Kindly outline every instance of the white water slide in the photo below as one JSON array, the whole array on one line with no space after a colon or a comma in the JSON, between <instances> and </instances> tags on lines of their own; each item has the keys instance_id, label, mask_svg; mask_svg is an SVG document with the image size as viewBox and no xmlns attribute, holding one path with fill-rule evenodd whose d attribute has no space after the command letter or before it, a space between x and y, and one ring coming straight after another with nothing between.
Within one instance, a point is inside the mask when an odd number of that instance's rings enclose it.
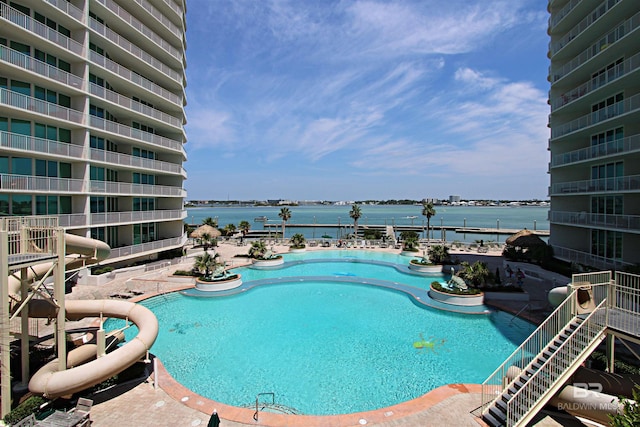
<instances>
[{"instance_id":1,"label":"white water slide","mask_svg":"<svg viewBox=\"0 0 640 427\"><path fill-rule=\"evenodd\" d=\"M57 359L50 362L37 371L29 380L29 390L34 393L43 395L50 398L73 394L99 383L121 372L143 358L154 343L158 333L158 322L154 314L145 307L128 301L108 300L70 300L65 302L64 307L67 320L77 320L87 317L111 317L129 320L135 324L139 331L135 338L113 351L97 359L97 344L85 344L69 352L67 356L67 370L59 370L59 364ZM66 253L65 264L70 269L80 264L86 265L96 263L108 257L111 249L105 242L70 234L65 234ZM30 308L29 313L30 317L55 317L56 306L51 303ZM37 265L28 270L29 279L35 279L45 274L51 269L51 263ZM9 276L9 293L18 296L20 292L20 280L13 276Z\"/></svg>"}]
</instances>

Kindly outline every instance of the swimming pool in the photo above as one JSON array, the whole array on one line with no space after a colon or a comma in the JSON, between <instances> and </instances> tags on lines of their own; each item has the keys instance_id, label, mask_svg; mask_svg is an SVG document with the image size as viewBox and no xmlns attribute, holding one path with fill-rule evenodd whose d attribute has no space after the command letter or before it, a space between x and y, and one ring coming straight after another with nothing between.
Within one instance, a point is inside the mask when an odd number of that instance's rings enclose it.
<instances>
[{"instance_id":1,"label":"swimming pool","mask_svg":"<svg viewBox=\"0 0 640 427\"><path fill-rule=\"evenodd\" d=\"M356 262L338 262L328 261L269 271L242 269L243 280L250 274L279 276L289 269L291 276L268 286L259 286L237 295L212 298L195 298L179 294L148 299L142 303L154 311L160 323L160 334L152 349L175 379L194 392L214 400L236 406L253 405L258 393L273 392L277 403L304 414L322 415L348 413L378 409L415 398L447 383L481 383L516 347L534 329L528 324L499 312L488 315L466 315L425 308L404 293L380 287L359 285L360 278L371 274L404 275L393 268ZM342 280L354 278L357 282L300 280L297 269L322 268L325 276L338 272L355 276L339 276ZM328 260L336 257L328 252L317 252ZM379 261L388 261L392 258L383 256ZM127 337L135 335L135 331L127 331ZM408 264L408 257L397 258ZM287 260L299 258L287 255Z\"/></svg>"}]
</instances>

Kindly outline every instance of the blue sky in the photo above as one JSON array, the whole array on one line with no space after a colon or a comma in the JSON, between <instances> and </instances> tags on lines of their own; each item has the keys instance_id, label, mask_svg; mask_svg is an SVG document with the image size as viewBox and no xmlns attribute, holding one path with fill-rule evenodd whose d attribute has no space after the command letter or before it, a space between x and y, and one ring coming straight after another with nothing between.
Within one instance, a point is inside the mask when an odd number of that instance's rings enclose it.
<instances>
[{"instance_id":1,"label":"blue sky","mask_svg":"<svg viewBox=\"0 0 640 427\"><path fill-rule=\"evenodd\" d=\"M469 199L546 199L548 183L547 68L546 0L466 0L368 1L352 0L188 0L187 25L187 173L187 199L242 199L341 200L445 198L453 194Z\"/></svg>"}]
</instances>

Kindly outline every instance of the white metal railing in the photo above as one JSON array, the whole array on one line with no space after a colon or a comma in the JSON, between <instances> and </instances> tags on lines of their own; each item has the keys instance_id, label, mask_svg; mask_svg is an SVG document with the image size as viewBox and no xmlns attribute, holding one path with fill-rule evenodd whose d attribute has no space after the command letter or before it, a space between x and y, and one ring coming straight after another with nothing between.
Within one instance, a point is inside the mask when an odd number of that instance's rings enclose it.
<instances>
[{"instance_id":1,"label":"white metal railing","mask_svg":"<svg viewBox=\"0 0 640 427\"><path fill-rule=\"evenodd\" d=\"M582 362L581 358L591 347L598 337L602 335L606 328L606 318L603 314L606 303L606 298L598 305L562 343L554 353L544 362L518 391L510 397L507 403L507 426L517 425L548 392L555 385L564 379L567 373L571 371L577 363Z\"/></svg>"},{"instance_id":2,"label":"white metal railing","mask_svg":"<svg viewBox=\"0 0 640 427\"><path fill-rule=\"evenodd\" d=\"M563 47L585 30L593 23L608 11L621 0L604 0L601 4L594 8L592 13L590 13L586 16L559 40L551 44L550 45L550 51L553 56L556 53Z\"/></svg>"},{"instance_id":3,"label":"white metal railing","mask_svg":"<svg viewBox=\"0 0 640 427\"><path fill-rule=\"evenodd\" d=\"M117 165L148 169L151 170L179 174L183 176L185 172L182 165L178 164L143 158L141 157L92 148L90 151L90 156L91 160L99 161Z\"/></svg>"},{"instance_id":4,"label":"white metal railing","mask_svg":"<svg viewBox=\"0 0 640 427\"><path fill-rule=\"evenodd\" d=\"M0 103L10 106L64 120L80 124L84 124L84 114L80 111L75 110L19 93L2 88L0 88Z\"/></svg>"},{"instance_id":5,"label":"white metal railing","mask_svg":"<svg viewBox=\"0 0 640 427\"><path fill-rule=\"evenodd\" d=\"M576 100L581 98L589 93L639 69L640 69L640 53L629 58L623 62L607 69L606 72L599 74L588 81L575 88L563 93L560 96L556 96L551 99L551 112Z\"/></svg>"},{"instance_id":6,"label":"white metal railing","mask_svg":"<svg viewBox=\"0 0 640 427\"><path fill-rule=\"evenodd\" d=\"M637 337L640 336L640 276L633 274L621 272L616 272L615 277L615 281L610 290L608 300L609 304L608 307L618 315L614 316L608 316L607 321L610 326L618 330L632 335Z\"/></svg>"},{"instance_id":7,"label":"white metal railing","mask_svg":"<svg viewBox=\"0 0 640 427\"><path fill-rule=\"evenodd\" d=\"M46 0L46 1L62 11L66 14L72 17L81 22L84 22L84 15L83 11L72 4L67 0Z\"/></svg>"},{"instance_id":8,"label":"white metal railing","mask_svg":"<svg viewBox=\"0 0 640 427\"><path fill-rule=\"evenodd\" d=\"M130 26L138 31L149 39L167 53L180 61L183 61L183 54L176 48L152 30L130 14L129 12L121 7L112 0L96 0L105 6L109 10L115 14Z\"/></svg>"},{"instance_id":9,"label":"white metal railing","mask_svg":"<svg viewBox=\"0 0 640 427\"><path fill-rule=\"evenodd\" d=\"M640 134L619 139L600 144L564 153L554 155L551 162L551 167L556 167L590 160L618 154L622 154L640 151Z\"/></svg>"},{"instance_id":10,"label":"white metal railing","mask_svg":"<svg viewBox=\"0 0 640 427\"><path fill-rule=\"evenodd\" d=\"M567 63L555 68L550 68L551 83L556 82L576 69L605 49L622 38L629 37L634 37L631 33L640 26L640 13L637 13L628 20L613 26L614 29L605 35Z\"/></svg>"},{"instance_id":11,"label":"white metal railing","mask_svg":"<svg viewBox=\"0 0 640 427\"><path fill-rule=\"evenodd\" d=\"M181 7L172 0L164 0L164 3L171 8L181 19L182 17L183 11Z\"/></svg>"},{"instance_id":12,"label":"white metal railing","mask_svg":"<svg viewBox=\"0 0 640 427\"><path fill-rule=\"evenodd\" d=\"M0 17L18 26L79 55L83 53L83 48L82 44L64 35L42 23L9 6L8 4L0 2Z\"/></svg>"},{"instance_id":13,"label":"white metal railing","mask_svg":"<svg viewBox=\"0 0 640 427\"><path fill-rule=\"evenodd\" d=\"M56 217L44 216L30 216L28 217L4 217L0 218L0 231L8 232L8 247L7 252L9 256L15 255L34 254L44 254L55 255L57 252L57 237L58 223Z\"/></svg>"},{"instance_id":14,"label":"white metal railing","mask_svg":"<svg viewBox=\"0 0 640 427\"><path fill-rule=\"evenodd\" d=\"M139 195L177 197L186 197L186 191L180 187L176 187L159 185L137 184L120 182L100 181L90 181L90 193L127 195Z\"/></svg>"},{"instance_id":15,"label":"white metal railing","mask_svg":"<svg viewBox=\"0 0 640 427\"><path fill-rule=\"evenodd\" d=\"M640 233L640 215L625 215L603 214L599 214L583 212L561 211L550 211L549 220L554 223L572 225L577 225L593 227L604 227Z\"/></svg>"},{"instance_id":16,"label":"white metal railing","mask_svg":"<svg viewBox=\"0 0 640 427\"><path fill-rule=\"evenodd\" d=\"M620 269L634 264L624 262L620 259L613 259L570 248L554 245L553 246L554 256L560 259L600 269Z\"/></svg>"},{"instance_id":17,"label":"white metal railing","mask_svg":"<svg viewBox=\"0 0 640 427\"><path fill-rule=\"evenodd\" d=\"M581 2L581 0L572 0L567 3L564 7L553 16L553 20L550 16L549 21L549 25L550 29L555 28L566 15L568 15L571 10Z\"/></svg>"},{"instance_id":18,"label":"white metal railing","mask_svg":"<svg viewBox=\"0 0 640 427\"><path fill-rule=\"evenodd\" d=\"M487 406L502 394L506 387L505 380L508 376L508 370L513 366L523 368L527 366L536 355L546 348L550 340L562 331L573 316L574 311L572 293L570 293L567 297L531 335L482 383L482 403L483 407Z\"/></svg>"},{"instance_id":19,"label":"white metal railing","mask_svg":"<svg viewBox=\"0 0 640 427\"><path fill-rule=\"evenodd\" d=\"M84 188L84 181L82 180L24 175L4 174L0 174L0 187L2 191L19 192L44 192L67 193L76 193L83 192Z\"/></svg>"},{"instance_id":20,"label":"white metal railing","mask_svg":"<svg viewBox=\"0 0 640 427\"><path fill-rule=\"evenodd\" d=\"M90 126L99 129L122 136L127 137L146 142L175 151L181 152L183 148L182 142L147 132L128 126L123 125L119 123L94 116L90 116Z\"/></svg>"},{"instance_id":21,"label":"white metal railing","mask_svg":"<svg viewBox=\"0 0 640 427\"><path fill-rule=\"evenodd\" d=\"M181 246L185 244L187 240L186 234L182 235L183 236L167 239L154 241L152 242L116 248L112 248L110 255L108 259L114 259L133 256L147 252L160 251L158 250L169 249Z\"/></svg>"},{"instance_id":22,"label":"white metal railing","mask_svg":"<svg viewBox=\"0 0 640 427\"><path fill-rule=\"evenodd\" d=\"M144 221L158 221L177 220L186 217L186 211L177 209L175 210L162 210L140 211L117 212L97 213L92 213L90 216L91 220L90 221L91 225L117 224L124 223L130 223Z\"/></svg>"},{"instance_id":23,"label":"white metal railing","mask_svg":"<svg viewBox=\"0 0 640 427\"><path fill-rule=\"evenodd\" d=\"M84 157L82 146L34 137L32 136L12 133L4 131L0 131L0 145L3 149L36 152L46 154L69 157L76 159L80 159Z\"/></svg>"},{"instance_id":24,"label":"white metal railing","mask_svg":"<svg viewBox=\"0 0 640 427\"><path fill-rule=\"evenodd\" d=\"M133 43L114 31L90 17L89 21L89 25L92 30L101 35L137 58L141 60L171 79L179 83L182 83L182 74L173 69L163 62L154 57Z\"/></svg>"},{"instance_id":25,"label":"white metal railing","mask_svg":"<svg viewBox=\"0 0 640 427\"><path fill-rule=\"evenodd\" d=\"M85 227L88 225L87 216L84 214L58 214L59 225L66 228L71 227Z\"/></svg>"},{"instance_id":26,"label":"white metal railing","mask_svg":"<svg viewBox=\"0 0 640 427\"><path fill-rule=\"evenodd\" d=\"M154 94L159 96L178 106L182 107L183 103L182 95L178 95L158 85L125 67L93 51L89 51L89 57L90 61L95 64L100 66L105 69L120 76L133 83L149 91Z\"/></svg>"},{"instance_id":27,"label":"white metal railing","mask_svg":"<svg viewBox=\"0 0 640 427\"><path fill-rule=\"evenodd\" d=\"M182 33L181 29L177 26L167 17L161 12L152 5L149 1L145 0L133 0L137 3L151 15L156 19L167 29L177 37L182 39Z\"/></svg>"},{"instance_id":28,"label":"white metal railing","mask_svg":"<svg viewBox=\"0 0 640 427\"><path fill-rule=\"evenodd\" d=\"M615 192L635 191L640 189L640 175L635 175L631 176L627 176L577 181L557 183L553 184L550 189L550 195L558 196L563 195L581 193L608 192L617 191Z\"/></svg>"},{"instance_id":29,"label":"white metal railing","mask_svg":"<svg viewBox=\"0 0 640 427\"><path fill-rule=\"evenodd\" d=\"M182 124L182 120L164 112L140 103L128 97L115 92L93 83L89 83L89 89L91 94L112 102L131 110L141 113L175 127L180 127Z\"/></svg>"},{"instance_id":30,"label":"white metal railing","mask_svg":"<svg viewBox=\"0 0 640 427\"><path fill-rule=\"evenodd\" d=\"M0 44L0 61L4 61L13 65L67 85L79 89L83 89L83 79L80 77L65 71L17 51Z\"/></svg>"},{"instance_id":31,"label":"white metal railing","mask_svg":"<svg viewBox=\"0 0 640 427\"><path fill-rule=\"evenodd\" d=\"M640 93L631 97L607 106L599 110L582 116L562 125L552 125L551 139L557 138L613 118L618 116L636 111L640 109Z\"/></svg>"}]
</instances>

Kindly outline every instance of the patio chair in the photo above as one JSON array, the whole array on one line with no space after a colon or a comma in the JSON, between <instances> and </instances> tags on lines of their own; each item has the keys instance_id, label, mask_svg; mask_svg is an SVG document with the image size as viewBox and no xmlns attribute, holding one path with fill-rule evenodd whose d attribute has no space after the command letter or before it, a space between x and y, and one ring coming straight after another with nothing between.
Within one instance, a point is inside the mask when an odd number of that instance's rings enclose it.
<instances>
[{"instance_id":1,"label":"patio chair","mask_svg":"<svg viewBox=\"0 0 640 427\"><path fill-rule=\"evenodd\" d=\"M15 424L12 425L15 427L31 427L36 425L37 421L34 413L31 413L30 415L24 418Z\"/></svg>"},{"instance_id":2,"label":"patio chair","mask_svg":"<svg viewBox=\"0 0 640 427\"><path fill-rule=\"evenodd\" d=\"M70 410L69 413L75 413L83 415L83 420L90 420L90 410L93 404L93 400L85 398L79 398L77 402L75 407Z\"/></svg>"}]
</instances>

